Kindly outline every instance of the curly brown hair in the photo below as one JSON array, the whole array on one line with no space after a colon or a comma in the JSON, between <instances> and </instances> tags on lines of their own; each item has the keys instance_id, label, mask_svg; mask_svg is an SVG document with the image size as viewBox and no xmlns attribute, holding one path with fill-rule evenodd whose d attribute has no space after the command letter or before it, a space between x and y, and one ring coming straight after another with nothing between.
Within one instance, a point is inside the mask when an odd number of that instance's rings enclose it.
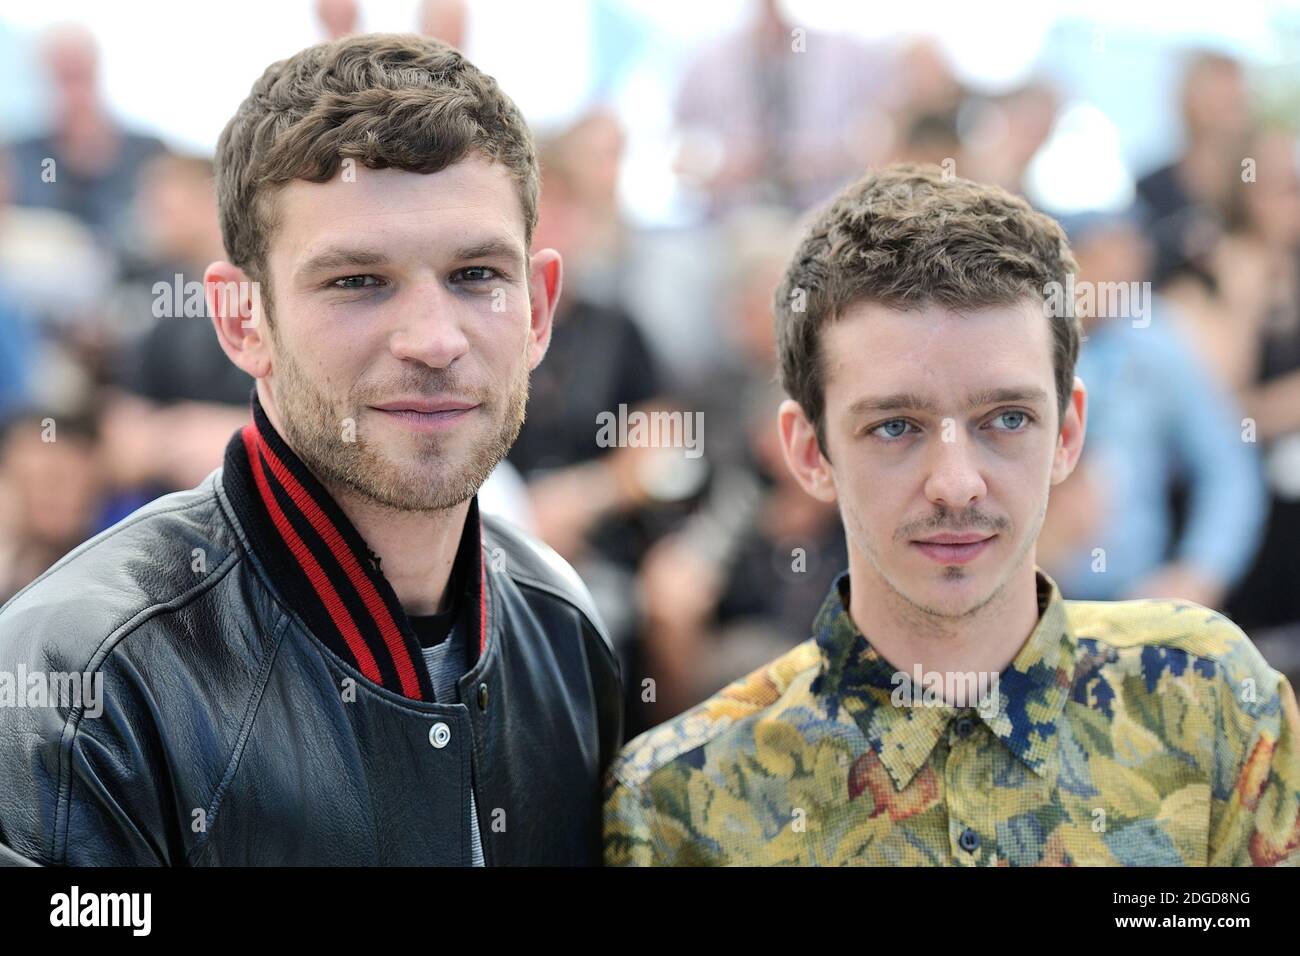
<instances>
[{"instance_id":1,"label":"curly brown hair","mask_svg":"<svg viewBox=\"0 0 1300 956\"><path fill-rule=\"evenodd\" d=\"M915 309L931 304L958 309L1010 305L1031 297L1045 305L1053 300L1052 290L1067 288L1076 265L1063 230L1055 221L1001 188L948 176L939 167L905 164L874 171L844 190L818 216L806 234L773 297L781 383L813 424L823 453L827 452L824 431L824 364L820 349L822 329L855 303L870 301L894 308ZM1068 407L1081 338L1079 321L1070 307L1052 316L1053 354L1059 421Z\"/></svg>"},{"instance_id":2,"label":"curly brown hair","mask_svg":"<svg viewBox=\"0 0 1300 956\"><path fill-rule=\"evenodd\" d=\"M315 45L268 67L222 131L217 148L215 176L223 241L230 260L260 282L269 306L265 257L276 218L273 200L277 188L294 179L328 182L348 157L375 169L391 167L424 174L440 171L475 151L504 165L514 179L523 211L527 244L536 225L539 176L534 140L520 112L492 78L470 63L458 50L436 39L412 34L371 33Z\"/></svg>"}]
</instances>

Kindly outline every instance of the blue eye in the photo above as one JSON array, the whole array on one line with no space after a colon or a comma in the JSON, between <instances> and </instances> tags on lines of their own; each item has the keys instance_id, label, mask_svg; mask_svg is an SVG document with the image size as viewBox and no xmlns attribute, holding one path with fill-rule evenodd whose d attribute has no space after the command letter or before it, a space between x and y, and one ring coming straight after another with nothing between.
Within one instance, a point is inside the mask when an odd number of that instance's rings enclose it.
<instances>
[{"instance_id":1,"label":"blue eye","mask_svg":"<svg viewBox=\"0 0 1300 956\"><path fill-rule=\"evenodd\" d=\"M1013 410L1001 413L994 420L1018 417L1023 420L1025 426L1032 420L1026 412ZM1008 428L998 430L1017 431L1025 430L1019 425L1014 425Z\"/></svg>"},{"instance_id":2,"label":"blue eye","mask_svg":"<svg viewBox=\"0 0 1300 956\"><path fill-rule=\"evenodd\" d=\"M886 430L884 437L888 440L894 440L906 433L906 429L910 427L910 423L902 419L894 419L883 423L870 430L873 434L881 431L882 429ZM900 426L902 430L894 430L892 426Z\"/></svg>"}]
</instances>

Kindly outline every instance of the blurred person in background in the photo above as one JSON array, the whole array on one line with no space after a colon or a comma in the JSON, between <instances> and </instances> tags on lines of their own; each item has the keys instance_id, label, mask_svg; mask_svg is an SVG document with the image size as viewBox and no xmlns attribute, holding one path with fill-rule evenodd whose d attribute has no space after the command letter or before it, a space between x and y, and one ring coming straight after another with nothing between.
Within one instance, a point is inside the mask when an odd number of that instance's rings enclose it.
<instances>
[{"instance_id":1,"label":"blurred person in background","mask_svg":"<svg viewBox=\"0 0 1300 956\"><path fill-rule=\"evenodd\" d=\"M54 336L97 310L106 296L117 267L115 257L97 243L93 233L73 215L56 209L14 205L15 161L9 150L0 146L0 280L10 292L7 300L30 315L42 331ZM77 282L68 282L68 275L77 275Z\"/></svg>"},{"instance_id":2,"label":"blurred person in background","mask_svg":"<svg viewBox=\"0 0 1300 956\"><path fill-rule=\"evenodd\" d=\"M1039 559L1070 599L1178 598L1217 608L1246 571L1262 537L1266 503L1258 456L1243 432L1238 401L1199 360L1166 304L1151 297L1148 275L1150 250L1132 214L1091 213L1064 220L1078 264L1077 308L1085 334L1077 371L1089 388L1088 447L1079 470L1053 493ZM1175 537L1170 499L1178 480L1186 485L1186 514Z\"/></svg>"},{"instance_id":3,"label":"blurred person in background","mask_svg":"<svg viewBox=\"0 0 1300 956\"><path fill-rule=\"evenodd\" d=\"M23 307L10 282L11 269L6 252L14 247L21 234L11 231L12 223L6 201L5 154L0 149L0 421L4 421L8 416L31 400L31 376L38 359L36 333L30 316Z\"/></svg>"},{"instance_id":4,"label":"blurred person in background","mask_svg":"<svg viewBox=\"0 0 1300 956\"><path fill-rule=\"evenodd\" d=\"M964 139L963 162L958 168L959 175L999 186L1021 196L1025 193L1025 177L1030 164L1051 135L1058 107L1058 98L1054 89L1045 82L1036 79L1005 93L978 101L974 105L970 132Z\"/></svg>"},{"instance_id":5,"label":"blurred person in background","mask_svg":"<svg viewBox=\"0 0 1300 956\"><path fill-rule=\"evenodd\" d=\"M904 43L893 56L886 94L880 101L887 114L874 132L876 157L865 165L900 163L932 164L947 169L965 170L967 166L963 133L963 115L973 96L957 78L940 44L933 37L917 37Z\"/></svg>"},{"instance_id":6,"label":"blurred person in background","mask_svg":"<svg viewBox=\"0 0 1300 956\"><path fill-rule=\"evenodd\" d=\"M848 562L843 533L836 509L808 495L785 466L773 417L783 395L770 381L762 396L748 392L742 411L746 418L739 431L748 444L748 466L719 468L704 502L680 530L658 541L647 555L639 574L640 598L644 616L645 669L628 672L654 677L657 698L648 708L628 708L628 734L674 716L799 643L797 636L820 606L830 581Z\"/></svg>"},{"instance_id":7,"label":"blurred person in background","mask_svg":"<svg viewBox=\"0 0 1300 956\"><path fill-rule=\"evenodd\" d=\"M460 50L464 50L467 33L468 7L465 0L421 0L417 16L418 22L417 29L421 34L438 39Z\"/></svg>"},{"instance_id":8,"label":"blurred person in background","mask_svg":"<svg viewBox=\"0 0 1300 956\"><path fill-rule=\"evenodd\" d=\"M1251 122L1251 105L1244 69L1236 59L1211 50L1192 53L1181 83L1180 103L1185 143L1176 159L1140 178L1137 183L1138 198L1142 199L1145 221L1155 242L1153 269L1157 276L1164 272L1166 261L1180 258L1179 248L1196 239L1187 235L1200 229L1204 220L1221 218L1234 174L1239 171Z\"/></svg>"},{"instance_id":9,"label":"blurred person in background","mask_svg":"<svg viewBox=\"0 0 1300 956\"><path fill-rule=\"evenodd\" d=\"M751 207L734 210L721 225L715 271L721 288L717 307L722 343L703 374L681 394L690 407L702 409L709 424L708 457L714 468L749 467L752 463L749 428L753 407L767 398L776 374L776 353L771 300L773 294L797 241L796 217L782 207Z\"/></svg>"},{"instance_id":10,"label":"blurred person in background","mask_svg":"<svg viewBox=\"0 0 1300 956\"><path fill-rule=\"evenodd\" d=\"M1052 132L1058 105L1057 92L1043 80L1033 80L996 96L977 96L964 91L954 79L952 86L935 80L918 84L915 103L904 100L895 122L899 132L891 161L938 165L954 175L1000 186L1015 194L1024 195L1026 170ZM940 77L944 75L940 53L929 45L912 46L913 68Z\"/></svg>"},{"instance_id":11,"label":"blurred person in background","mask_svg":"<svg viewBox=\"0 0 1300 956\"><path fill-rule=\"evenodd\" d=\"M59 558L85 540L94 531L101 495L97 434L93 418L84 414L67 416L32 412L15 413L0 429L0 605L41 574Z\"/></svg>"},{"instance_id":12,"label":"blurred person in background","mask_svg":"<svg viewBox=\"0 0 1300 956\"><path fill-rule=\"evenodd\" d=\"M698 505L682 527L657 542L647 554L638 574L644 656L627 672L651 675L657 683L656 701L629 698L628 733L676 714L790 645L790 625L815 611L831 575L843 565L842 540L832 512L800 490L781 461L772 421L778 397L774 389L776 350L771 298L797 243L794 216L779 207L752 207L733 211L722 225L723 285L721 311L727 347L699 383L682 394L683 405L701 409L707 426L708 483Z\"/></svg>"},{"instance_id":13,"label":"blurred person in background","mask_svg":"<svg viewBox=\"0 0 1300 956\"><path fill-rule=\"evenodd\" d=\"M64 25L50 29L43 39L42 58L53 88L53 127L48 132L12 144L13 201L17 204L55 209L71 214L93 231L99 241L112 250L121 250L128 241L131 230L129 214L136 188L137 173L146 160L163 149L159 139L128 130L106 110L99 82L99 50L93 35L81 25Z\"/></svg>"},{"instance_id":14,"label":"blurred person in background","mask_svg":"<svg viewBox=\"0 0 1300 956\"><path fill-rule=\"evenodd\" d=\"M592 247L592 220L599 217L578 181L583 173L568 154L564 136L544 142L539 149L543 181L535 243L558 250L566 263L575 263L555 316L546 361L533 372L525 422L507 460L526 480L537 535L577 567L592 590L616 645L622 648L632 633L632 573L650 540L658 535L649 478L665 458L660 449L641 447L603 447L598 444L598 415L618 412L620 406L648 411L663 404L660 369L640 330L625 310L589 295L582 281L586 254Z\"/></svg>"},{"instance_id":15,"label":"blurred person in background","mask_svg":"<svg viewBox=\"0 0 1300 956\"><path fill-rule=\"evenodd\" d=\"M594 108L584 113L558 135L547 141L543 160L559 188L568 192L568 198L581 212L581 230L570 230L575 266L565 275L581 290L585 300L630 310L633 305L627 287L627 271L638 266L630 257L629 228L619 203L618 184L626 144L624 132L616 116L607 108Z\"/></svg>"},{"instance_id":16,"label":"blurred person in background","mask_svg":"<svg viewBox=\"0 0 1300 956\"><path fill-rule=\"evenodd\" d=\"M93 232L69 213L54 209L15 205L10 201L15 184L13 175L14 161L6 149L0 147L0 339L0 413L23 400L51 411L72 413L91 397L104 334L101 308L108 295L116 264L111 254L96 242Z\"/></svg>"},{"instance_id":17,"label":"blurred person in background","mask_svg":"<svg viewBox=\"0 0 1300 956\"><path fill-rule=\"evenodd\" d=\"M140 171L140 186L131 213L140 226L139 240L122 259L119 281L109 306L114 326L123 331L125 339L151 333L172 318L200 319L187 324L203 326L203 316L183 312L197 313L201 300L196 282L201 283L203 268L222 253L211 158L165 151L147 162ZM190 387L200 388L211 387L202 383ZM241 381L238 391L246 391Z\"/></svg>"},{"instance_id":18,"label":"blurred person in background","mask_svg":"<svg viewBox=\"0 0 1300 956\"><path fill-rule=\"evenodd\" d=\"M902 118L902 130L896 148L891 157L892 161L934 165L944 167L965 168L962 140L958 128L958 117L956 111L910 113Z\"/></svg>"},{"instance_id":19,"label":"blurred person in background","mask_svg":"<svg viewBox=\"0 0 1300 956\"><path fill-rule=\"evenodd\" d=\"M1254 311L1240 309L1242 293L1252 300L1258 298L1259 290L1244 291L1241 286L1255 282L1254 269L1230 276L1223 276L1217 262L1227 252L1222 228L1209 220L1204 220L1201 227L1187 232L1180 243L1168 247L1161 271L1152 276L1156 293L1170 306L1171 314L1207 369L1241 402L1254 379L1259 347L1258 330L1252 326Z\"/></svg>"},{"instance_id":20,"label":"blurred person in background","mask_svg":"<svg viewBox=\"0 0 1300 956\"><path fill-rule=\"evenodd\" d=\"M340 39L358 32L360 18L357 0L315 0L315 16L326 38L331 40Z\"/></svg>"},{"instance_id":21,"label":"blurred person in background","mask_svg":"<svg viewBox=\"0 0 1300 956\"><path fill-rule=\"evenodd\" d=\"M709 212L714 216L743 203L778 203L800 211L822 200L867 165L883 158L890 105L887 95L894 69L893 52L883 46L870 46L852 37L809 30L787 17L778 0L754 0L747 24L700 52L686 70L676 98L675 119L682 141L676 169L687 183L703 192Z\"/></svg>"},{"instance_id":22,"label":"blurred person in background","mask_svg":"<svg viewBox=\"0 0 1300 956\"><path fill-rule=\"evenodd\" d=\"M1262 447L1271 496L1268 534L1249 574L1228 604L1235 619L1248 628L1289 628L1293 649L1300 640L1300 476L1300 173L1297 169L1297 141L1294 131L1264 129L1254 137L1245 155L1256 162L1253 180L1243 176L1239 166L1232 171L1226 235L1215 258L1216 277L1243 338L1253 346L1249 381L1243 393L1244 412L1254 424L1256 438Z\"/></svg>"},{"instance_id":23,"label":"blurred person in background","mask_svg":"<svg viewBox=\"0 0 1300 956\"><path fill-rule=\"evenodd\" d=\"M970 94L957 76L952 64L937 37L931 36L918 36L905 41L893 67L888 82L891 89L891 102L899 111L914 115L931 114L955 114Z\"/></svg>"},{"instance_id":24,"label":"blurred person in background","mask_svg":"<svg viewBox=\"0 0 1300 956\"><path fill-rule=\"evenodd\" d=\"M105 467L118 498L102 519L110 524L161 494L192 487L220 463L231 433L248 421L252 379L227 359L211 329L206 301L201 294L203 274L209 263L223 258L211 159L164 152L150 161L142 171L135 212L147 241L125 267L126 274L113 300L117 326L139 330L118 349L110 366L102 416Z\"/></svg>"}]
</instances>

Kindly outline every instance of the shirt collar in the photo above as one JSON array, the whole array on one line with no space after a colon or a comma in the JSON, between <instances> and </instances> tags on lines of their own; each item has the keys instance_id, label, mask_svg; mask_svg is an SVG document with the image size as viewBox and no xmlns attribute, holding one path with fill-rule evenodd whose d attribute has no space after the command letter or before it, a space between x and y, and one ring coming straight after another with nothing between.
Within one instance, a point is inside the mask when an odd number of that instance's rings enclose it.
<instances>
[{"instance_id":1,"label":"shirt collar","mask_svg":"<svg viewBox=\"0 0 1300 956\"><path fill-rule=\"evenodd\" d=\"M842 709L853 718L884 764L897 790L903 790L927 761L951 720L960 714L979 720L1036 775L1049 776L1055 763L1057 727L1068 695L1076 647L1059 588L1043 570L1034 568L1040 618L1031 635L995 683L986 682L987 696L967 707L898 703L910 687L916 701L923 693L871 646L848 614L849 592L848 571L835 581L817 617L813 636L821 653L822 669L813 687L834 719Z\"/></svg>"},{"instance_id":2,"label":"shirt collar","mask_svg":"<svg viewBox=\"0 0 1300 956\"><path fill-rule=\"evenodd\" d=\"M249 537L252 548L283 598L301 617L315 637L367 679L412 700L435 701L435 696L417 637L377 558L339 505L269 421L253 389L251 399L253 420L233 435L226 449L221 480L235 514ZM475 497L470 505L450 580L461 582L460 606L478 611L465 615L473 631L467 635L481 656L489 633L481 522Z\"/></svg>"}]
</instances>

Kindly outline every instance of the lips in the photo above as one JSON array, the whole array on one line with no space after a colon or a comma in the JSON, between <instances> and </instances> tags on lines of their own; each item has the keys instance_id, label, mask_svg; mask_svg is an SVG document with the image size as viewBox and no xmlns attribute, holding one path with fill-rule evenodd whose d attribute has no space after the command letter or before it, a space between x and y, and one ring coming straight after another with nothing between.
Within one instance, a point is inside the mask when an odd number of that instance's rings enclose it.
<instances>
[{"instance_id":1,"label":"lips","mask_svg":"<svg viewBox=\"0 0 1300 956\"><path fill-rule=\"evenodd\" d=\"M389 419L421 432L431 432L455 425L479 409L479 404L467 400L451 398L443 399L411 398L394 400L369 407Z\"/></svg>"},{"instance_id":2,"label":"lips","mask_svg":"<svg viewBox=\"0 0 1300 956\"><path fill-rule=\"evenodd\" d=\"M944 533L924 539L918 539L920 543L939 544L968 544L987 539L992 536L984 533L973 532L960 534L954 533Z\"/></svg>"},{"instance_id":3,"label":"lips","mask_svg":"<svg viewBox=\"0 0 1300 956\"><path fill-rule=\"evenodd\" d=\"M926 539L911 542L926 556L938 563L948 565L968 563L978 557L992 542L996 535L984 535L977 532L967 534L942 534Z\"/></svg>"},{"instance_id":4,"label":"lips","mask_svg":"<svg viewBox=\"0 0 1300 956\"><path fill-rule=\"evenodd\" d=\"M440 399L412 398L396 400L372 406L376 410L392 412L412 412L425 414L464 411L477 407L477 403L456 399Z\"/></svg>"}]
</instances>

